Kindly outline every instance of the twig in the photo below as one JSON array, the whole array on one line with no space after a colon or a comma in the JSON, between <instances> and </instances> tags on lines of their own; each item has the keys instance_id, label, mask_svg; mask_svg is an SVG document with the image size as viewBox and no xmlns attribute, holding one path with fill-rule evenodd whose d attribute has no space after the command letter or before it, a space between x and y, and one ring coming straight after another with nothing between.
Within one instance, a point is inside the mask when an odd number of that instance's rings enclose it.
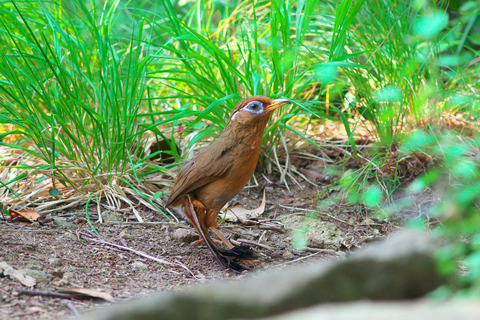
<instances>
[{"instance_id":1,"label":"twig","mask_svg":"<svg viewBox=\"0 0 480 320\"><path fill-rule=\"evenodd\" d=\"M164 264L172 266L178 266L184 269L188 272L195 278L197 278L196 277L190 269L182 263L180 262L170 262L164 259L159 258L149 255L148 254L141 251L139 251L129 247L120 245L113 243L107 241L102 239L95 239L86 237L84 233L81 233L82 237L87 240L90 241L110 246L126 251L128 251L161 264Z\"/></svg>"},{"instance_id":2,"label":"twig","mask_svg":"<svg viewBox=\"0 0 480 320\"><path fill-rule=\"evenodd\" d=\"M2 245L15 245L22 246L37 247L38 245L38 244L30 242L25 242L8 241L3 241Z\"/></svg>"},{"instance_id":3,"label":"twig","mask_svg":"<svg viewBox=\"0 0 480 320\"><path fill-rule=\"evenodd\" d=\"M170 225L175 226L179 225L183 225L185 224L170 222L143 222L133 221L129 222L121 221L104 221L103 224L120 225Z\"/></svg>"},{"instance_id":4,"label":"twig","mask_svg":"<svg viewBox=\"0 0 480 320\"><path fill-rule=\"evenodd\" d=\"M78 298L79 296L75 294L62 293L50 291L26 290L28 289L17 289L18 293L21 294L33 296L39 296L52 297L65 299L69 299Z\"/></svg>"},{"instance_id":5,"label":"twig","mask_svg":"<svg viewBox=\"0 0 480 320\"><path fill-rule=\"evenodd\" d=\"M314 213L312 212L318 212L315 210L308 209L297 207L288 206L284 205L278 204L279 207L287 209L302 211L310 212Z\"/></svg>"},{"instance_id":6,"label":"twig","mask_svg":"<svg viewBox=\"0 0 480 320\"><path fill-rule=\"evenodd\" d=\"M256 242L251 240L246 239L242 239L241 238L237 239L238 242L248 244L257 246L263 248L267 250L273 250L273 248L267 245Z\"/></svg>"},{"instance_id":7,"label":"twig","mask_svg":"<svg viewBox=\"0 0 480 320\"><path fill-rule=\"evenodd\" d=\"M278 220L272 219L267 219L260 221L250 220L246 220L246 221L239 224L234 224L226 225L228 224L221 225L222 229L230 229L235 228L239 226L250 227L258 227L259 229L270 230L279 231L277 232L285 233L286 231L283 227L266 224L266 222L276 221Z\"/></svg>"},{"instance_id":8,"label":"twig","mask_svg":"<svg viewBox=\"0 0 480 320\"><path fill-rule=\"evenodd\" d=\"M331 254L333 255L337 253L338 252L332 249L327 249L317 248L307 247L302 250L307 252L324 253Z\"/></svg>"},{"instance_id":9,"label":"twig","mask_svg":"<svg viewBox=\"0 0 480 320\"><path fill-rule=\"evenodd\" d=\"M39 230L38 228L36 229L6 229L1 231L4 232L30 232L41 233L45 233L51 235L56 234L56 232L51 230Z\"/></svg>"},{"instance_id":10,"label":"twig","mask_svg":"<svg viewBox=\"0 0 480 320\"><path fill-rule=\"evenodd\" d=\"M319 215L327 217L337 221L345 224L349 226L353 227L354 225L345 221L328 214L324 213L319 213Z\"/></svg>"},{"instance_id":11,"label":"twig","mask_svg":"<svg viewBox=\"0 0 480 320\"><path fill-rule=\"evenodd\" d=\"M281 227L274 226L268 225L259 225L258 228L264 230L271 230L276 231L281 233L285 233L286 232L285 228Z\"/></svg>"},{"instance_id":12,"label":"twig","mask_svg":"<svg viewBox=\"0 0 480 320\"><path fill-rule=\"evenodd\" d=\"M327 217L332 219L350 226L353 226L353 224L352 224L340 219L326 213L320 212L316 210L307 209L301 208L291 207L283 205L279 205L280 207L289 209L293 209L301 211L309 212L317 214L317 215Z\"/></svg>"},{"instance_id":13,"label":"twig","mask_svg":"<svg viewBox=\"0 0 480 320\"><path fill-rule=\"evenodd\" d=\"M279 267L294 263L317 255L321 253L322 252L316 252L309 255L302 257L286 262L280 263L276 265L272 266L273 267Z\"/></svg>"}]
</instances>

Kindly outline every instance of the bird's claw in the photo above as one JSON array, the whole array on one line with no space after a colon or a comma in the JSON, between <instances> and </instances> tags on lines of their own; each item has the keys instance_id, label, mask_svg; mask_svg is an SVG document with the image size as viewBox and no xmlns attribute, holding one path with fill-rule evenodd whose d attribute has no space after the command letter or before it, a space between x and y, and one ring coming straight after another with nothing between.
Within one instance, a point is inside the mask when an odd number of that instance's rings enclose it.
<instances>
[{"instance_id":1,"label":"bird's claw","mask_svg":"<svg viewBox=\"0 0 480 320\"><path fill-rule=\"evenodd\" d=\"M241 245L243 246L234 246L233 248L229 249L224 249L218 248L219 251L222 255L227 256L231 256L239 259L246 260L252 260L256 258L256 256L252 249L248 246L247 246Z\"/></svg>"}]
</instances>

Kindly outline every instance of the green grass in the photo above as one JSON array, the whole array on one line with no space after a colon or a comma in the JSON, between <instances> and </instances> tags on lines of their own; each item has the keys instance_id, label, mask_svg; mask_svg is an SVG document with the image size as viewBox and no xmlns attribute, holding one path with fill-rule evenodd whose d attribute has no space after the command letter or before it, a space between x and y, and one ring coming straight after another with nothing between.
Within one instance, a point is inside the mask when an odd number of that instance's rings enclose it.
<instances>
[{"instance_id":1,"label":"green grass","mask_svg":"<svg viewBox=\"0 0 480 320\"><path fill-rule=\"evenodd\" d=\"M185 12L166 1L153 5L123 7L119 2L108 2L102 7L92 2L74 1L65 6L34 1L10 1L3 6L1 57L2 104L1 123L13 125L12 130L2 133L3 145L26 152L36 161L35 165L16 165L18 169L27 171L29 177L36 176L43 189L50 180L50 194L55 197L63 185L87 196L93 191L100 197L125 197L117 186L126 187L145 197L147 192L142 180L147 174L157 171L168 173L168 168L149 161L154 157L142 149L147 138L153 134L172 143L179 126L185 126L184 136L195 134L186 147L187 151L206 139L217 136L223 128L235 101L246 96L260 94L276 97L284 96L298 102L297 107L284 111L272 123L265 135L265 141L271 142L267 150L280 143L279 132L289 131L313 142L291 124L300 116L304 119L322 119L322 104L301 101L315 74L310 72L312 64L318 62L317 47L301 42L312 32L310 26L319 3L311 1L300 2L295 10L281 2L259 2L254 6L247 3L238 8L212 3L198 3ZM208 12L219 12L223 15L215 26ZM21 188L15 176L8 183ZM17 135L21 139L7 139L9 135ZM269 8L258 14L255 8ZM164 152L175 153L176 147Z\"/></svg>"},{"instance_id":2,"label":"green grass","mask_svg":"<svg viewBox=\"0 0 480 320\"><path fill-rule=\"evenodd\" d=\"M140 106L144 107L148 81L146 68L152 58L144 54L148 49L148 34L144 35L144 22L140 22L121 43L114 31L115 5L95 14L81 1L72 2L69 8L34 1L7 3L3 8L2 16L8 18L1 22L2 42L0 56L1 62L0 71L2 82L0 104L2 108L0 115L1 123L14 125L14 130L3 133L3 138L13 133L21 137L13 142L2 142L2 145L24 151L34 159L35 165L23 166L30 176L42 175L52 181L49 193L56 196L60 187L56 181L86 195L90 191L112 195L118 193L115 186L150 168L149 164L141 157L144 143L139 120ZM157 166L156 170L164 170Z\"/></svg>"},{"instance_id":3,"label":"green grass","mask_svg":"<svg viewBox=\"0 0 480 320\"><path fill-rule=\"evenodd\" d=\"M56 3L33 1L4 1L1 10L0 34L0 121L3 125L0 145L23 152L25 156L9 168L4 196L20 205L42 200L56 201L67 195L80 194L85 199L106 199L111 207L119 207L119 200L132 204L131 195L154 210L160 210L162 186L167 186L170 169L177 166L197 149L220 134L234 105L240 98L258 94L292 99L293 105L278 112L265 132L262 162L267 170L280 172L284 184L293 183L288 156L299 140L308 144L313 152L322 146L315 132L320 124L340 123L346 135L346 153L368 159L344 188L367 188L372 178L387 197L400 183L396 170L390 175L381 174L384 166L390 163L399 142L414 128L438 123L445 112L461 114L470 120L478 119L478 72L480 63L469 65L478 55L477 1L428 3L420 1L384 0L340 2L303 0L288 5L283 1L263 1L232 3L213 1L73 1ZM378 146L360 155L355 141L359 128L367 127ZM176 162L167 164L158 160L161 154L170 154ZM153 153L146 146L160 144L162 140L168 145ZM444 13L449 4L462 15ZM42 191L27 198L36 188Z\"/></svg>"}]
</instances>

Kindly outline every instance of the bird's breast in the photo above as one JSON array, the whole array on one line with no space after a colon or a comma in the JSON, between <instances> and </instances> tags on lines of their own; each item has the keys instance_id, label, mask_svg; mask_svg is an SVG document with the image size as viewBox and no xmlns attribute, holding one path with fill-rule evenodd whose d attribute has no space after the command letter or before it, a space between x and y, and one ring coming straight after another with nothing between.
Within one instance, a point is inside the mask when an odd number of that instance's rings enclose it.
<instances>
[{"instance_id":1,"label":"bird's breast","mask_svg":"<svg viewBox=\"0 0 480 320\"><path fill-rule=\"evenodd\" d=\"M244 152L235 156L232 160L232 165L225 175L205 185L201 188L195 190L195 195L197 199L201 201L208 210L220 210L229 201L242 189L252 176L255 170L259 158L259 154L258 150L253 150L253 152Z\"/></svg>"}]
</instances>

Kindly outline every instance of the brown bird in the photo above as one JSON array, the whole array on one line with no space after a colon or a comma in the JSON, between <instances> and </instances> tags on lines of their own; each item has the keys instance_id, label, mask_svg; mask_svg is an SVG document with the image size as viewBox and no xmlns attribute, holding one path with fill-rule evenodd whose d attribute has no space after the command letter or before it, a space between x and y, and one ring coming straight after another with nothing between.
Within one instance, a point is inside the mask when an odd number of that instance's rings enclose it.
<instances>
[{"instance_id":1,"label":"brown bird","mask_svg":"<svg viewBox=\"0 0 480 320\"><path fill-rule=\"evenodd\" d=\"M235 107L225 128L221 135L185 164L177 176L174 186L166 203L167 207L181 208L217 260L224 266L236 272L240 272L248 268L240 264L238 260L247 260L255 258L253 253L248 246L233 246L228 239L217 230L217 218L220 211L245 185L254 173L260 154L264 130L274 110L290 102L285 99L273 99L263 96L253 96L240 101ZM216 236L224 242L228 250L217 247L208 234L208 230L212 231Z\"/></svg>"}]
</instances>

